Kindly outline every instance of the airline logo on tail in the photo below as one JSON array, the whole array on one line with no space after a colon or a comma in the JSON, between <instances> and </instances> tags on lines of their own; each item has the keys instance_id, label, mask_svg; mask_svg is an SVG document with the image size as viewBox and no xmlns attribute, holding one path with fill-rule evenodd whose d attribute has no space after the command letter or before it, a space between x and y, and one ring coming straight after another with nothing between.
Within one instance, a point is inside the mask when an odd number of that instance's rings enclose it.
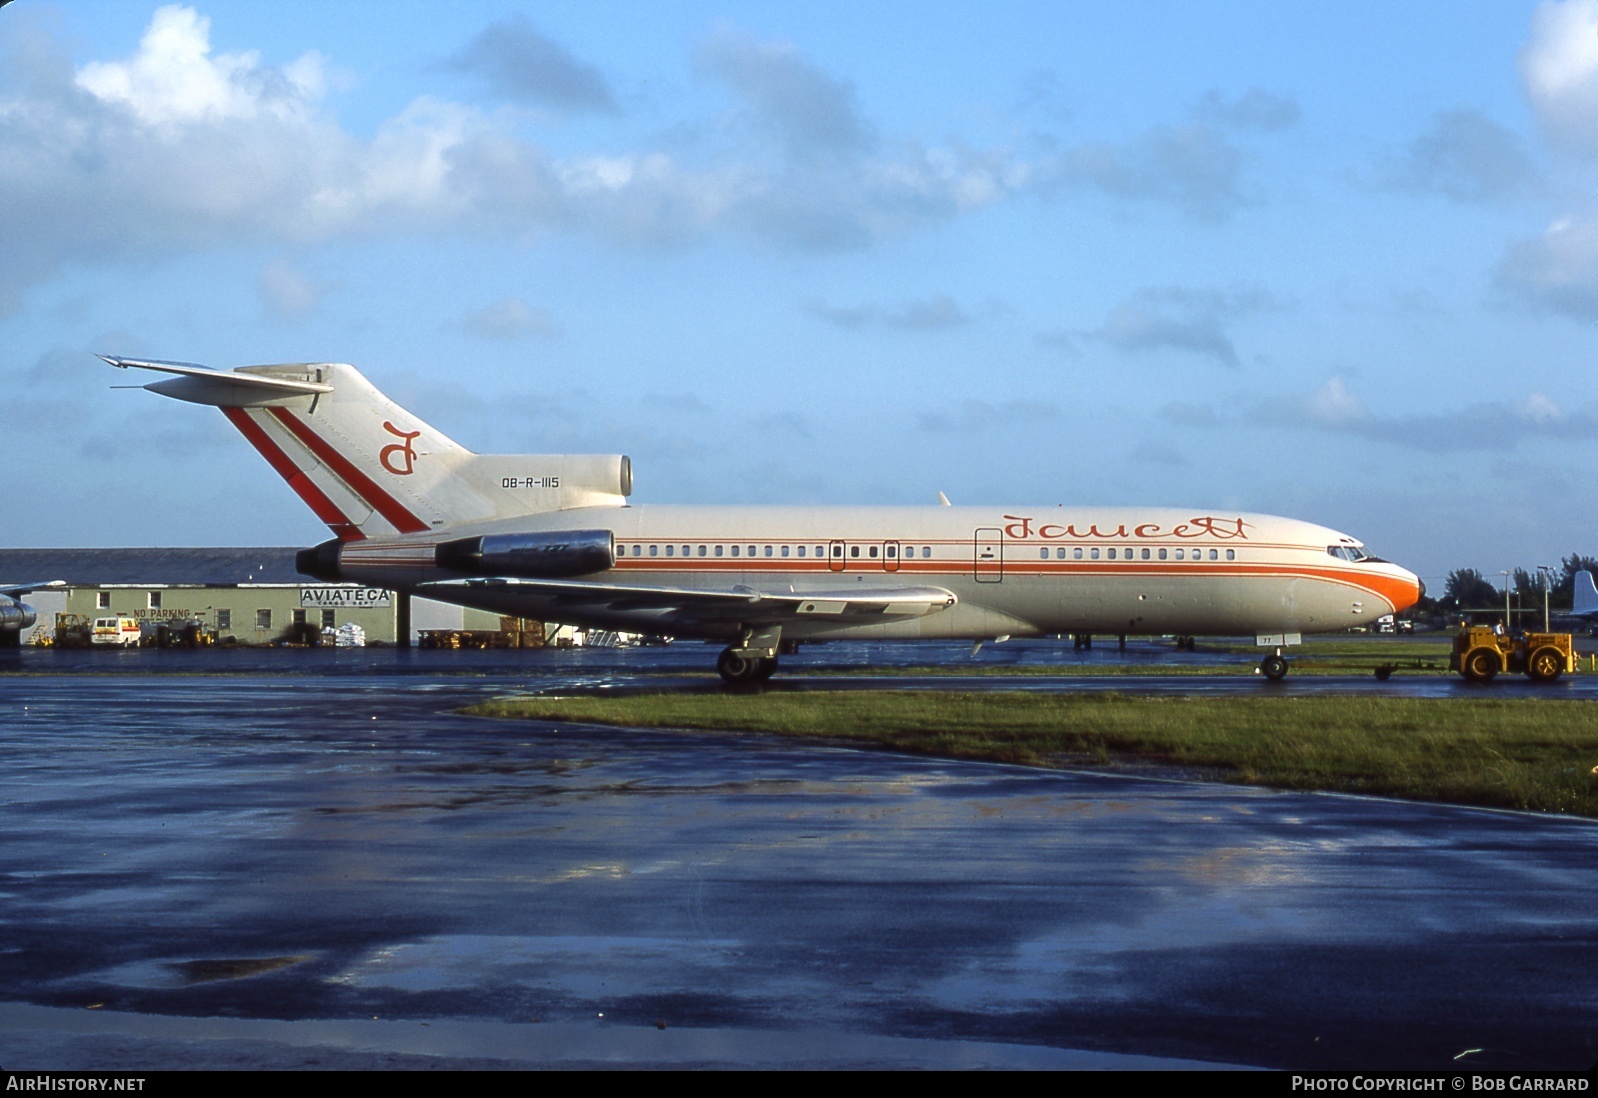
<instances>
[{"instance_id":1,"label":"airline logo on tail","mask_svg":"<svg viewBox=\"0 0 1598 1098\"><path fill-rule=\"evenodd\" d=\"M379 459L384 468L395 475L406 476L413 474L416 455L411 443L421 434L420 430L407 432L401 430L388 421L384 421L382 427L391 434L403 440L401 443L384 446L380 452ZM403 460L403 467L398 467L393 463L398 460Z\"/></svg>"}]
</instances>

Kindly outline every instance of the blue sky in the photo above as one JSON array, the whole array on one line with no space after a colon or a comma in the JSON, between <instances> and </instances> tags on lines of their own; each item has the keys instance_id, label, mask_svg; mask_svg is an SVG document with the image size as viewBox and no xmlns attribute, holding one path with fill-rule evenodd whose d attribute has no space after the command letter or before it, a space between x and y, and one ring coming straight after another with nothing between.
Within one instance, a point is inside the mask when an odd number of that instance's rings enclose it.
<instances>
[{"instance_id":1,"label":"blue sky","mask_svg":"<svg viewBox=\"0 0 1598 1098\"><path fill-rule=\"evenodd\" d=\"M11 545L312 544L326 532L217 414L130 391L91 351L231 365L276 361L348 361L424 418L479 452L626 451L636 462L636 502L917 503L1151 504L1279 512L1344 529L1439 586L1448 569L1528 567L1598 550L1593 358L1598 281L1598 0L1545 3L544 4L57 4L19 0L0 9L0 359L9 406L0 446Z\"/></svg>"}]
</instances>

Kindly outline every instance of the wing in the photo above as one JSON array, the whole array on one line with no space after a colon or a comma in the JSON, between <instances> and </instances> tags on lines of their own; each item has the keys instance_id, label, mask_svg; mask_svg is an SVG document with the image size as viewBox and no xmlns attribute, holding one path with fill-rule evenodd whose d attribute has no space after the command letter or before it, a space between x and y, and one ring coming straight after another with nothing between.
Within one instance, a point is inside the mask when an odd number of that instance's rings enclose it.
<instances>
[{"instance_id":1,"label":"wing","mask_svg":"<svg viewBox=\"0 0 1598 1098\"><path fill-rule=\"evenodd\" d=\"M33 591L48 588L65 587L65 581L59 580L44 581L13 585L0 585L0 596L6 596L14 599Z\"/></svg>"},{"instance_id":2,"label":"wing","mask_svg":"<svg viewBox=\"0 0 1598 1098\"><path fill-rule=\"evenodd\" d=\"M634 586L579 581L494 579L428 583L415 588L415 594L468 605L476 591L499 598L505 596L539 605L550 620L562 620L562 612L578 620L588 617L628 617L644 632L726 625L763 626L805 622L856 625L894 621L943 611L957 604L955 593L938 587L848 588L802 591L772 592L743 587L721 590Z\"/></svg>"}]
</instances>

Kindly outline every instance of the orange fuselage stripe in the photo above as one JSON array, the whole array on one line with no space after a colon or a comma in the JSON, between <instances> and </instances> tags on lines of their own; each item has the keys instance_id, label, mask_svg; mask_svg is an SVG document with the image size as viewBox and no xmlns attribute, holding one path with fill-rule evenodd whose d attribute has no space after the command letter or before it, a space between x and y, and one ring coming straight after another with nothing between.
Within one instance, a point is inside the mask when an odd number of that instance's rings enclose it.
<instances>
[{"instance_id":1,"label":"orange fuselage stripe","mask_svg":"<svg viewBox=\"0 0 1598 1098\"><path fill-rule=\"evenodd\" d=\"M1240 578L1284 579L1299 578L1335 582L1374 594L1398 609L1414 604L1419 594L1415 584L1397 577L1310 565L1194 561L1184 567L1170 562L1147 563L1132 560L1118 566L1106 566L1106 562L1005 561L1002 567L1004 574L1035 576L1066 575L1085 578L1202 578L1223 575ZM810 572L834 572L828 559L764 558L706 558L618 558L616 568L628 572ZM973 576L973 562L933 561L901 561L897 574ZM894 574L877 562L851 559L841 572ZM999 572L999 562L983 562L984 566Z\"/></svg>"}]
</instances>

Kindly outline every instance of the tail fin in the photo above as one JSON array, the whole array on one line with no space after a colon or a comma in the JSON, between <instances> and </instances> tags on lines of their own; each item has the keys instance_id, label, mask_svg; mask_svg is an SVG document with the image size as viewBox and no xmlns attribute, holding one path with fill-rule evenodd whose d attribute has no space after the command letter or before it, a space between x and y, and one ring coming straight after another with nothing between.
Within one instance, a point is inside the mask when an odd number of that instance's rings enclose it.
<instances>
[{"instance_id":1,"label":"tail fin","mask_svg":"<svg viewBox=\"0 0 1598 1098\"><path fill-rule=\"evenodd\" d=\"M393 403L351 365L324 363L248 366L229 373L188 364L101 357L114 366L146 369L175 375L144 388L176 399L217 406L340 540L412 534L573 507L622 505L632 489L630 460L622 455L477 455Z\"/></svg>"},{"instance_id":2,"label":"tail fin","mask_svg":"<svg viewBox=\"0 0 1598 1098\"><path fill-rule=\"evenodd\" d=\"M1573 615L1581 617L1598 617L1598 587L1591 572L1583 570L1575 573L1573 595Z\"/></svg>"}]
</instances>

